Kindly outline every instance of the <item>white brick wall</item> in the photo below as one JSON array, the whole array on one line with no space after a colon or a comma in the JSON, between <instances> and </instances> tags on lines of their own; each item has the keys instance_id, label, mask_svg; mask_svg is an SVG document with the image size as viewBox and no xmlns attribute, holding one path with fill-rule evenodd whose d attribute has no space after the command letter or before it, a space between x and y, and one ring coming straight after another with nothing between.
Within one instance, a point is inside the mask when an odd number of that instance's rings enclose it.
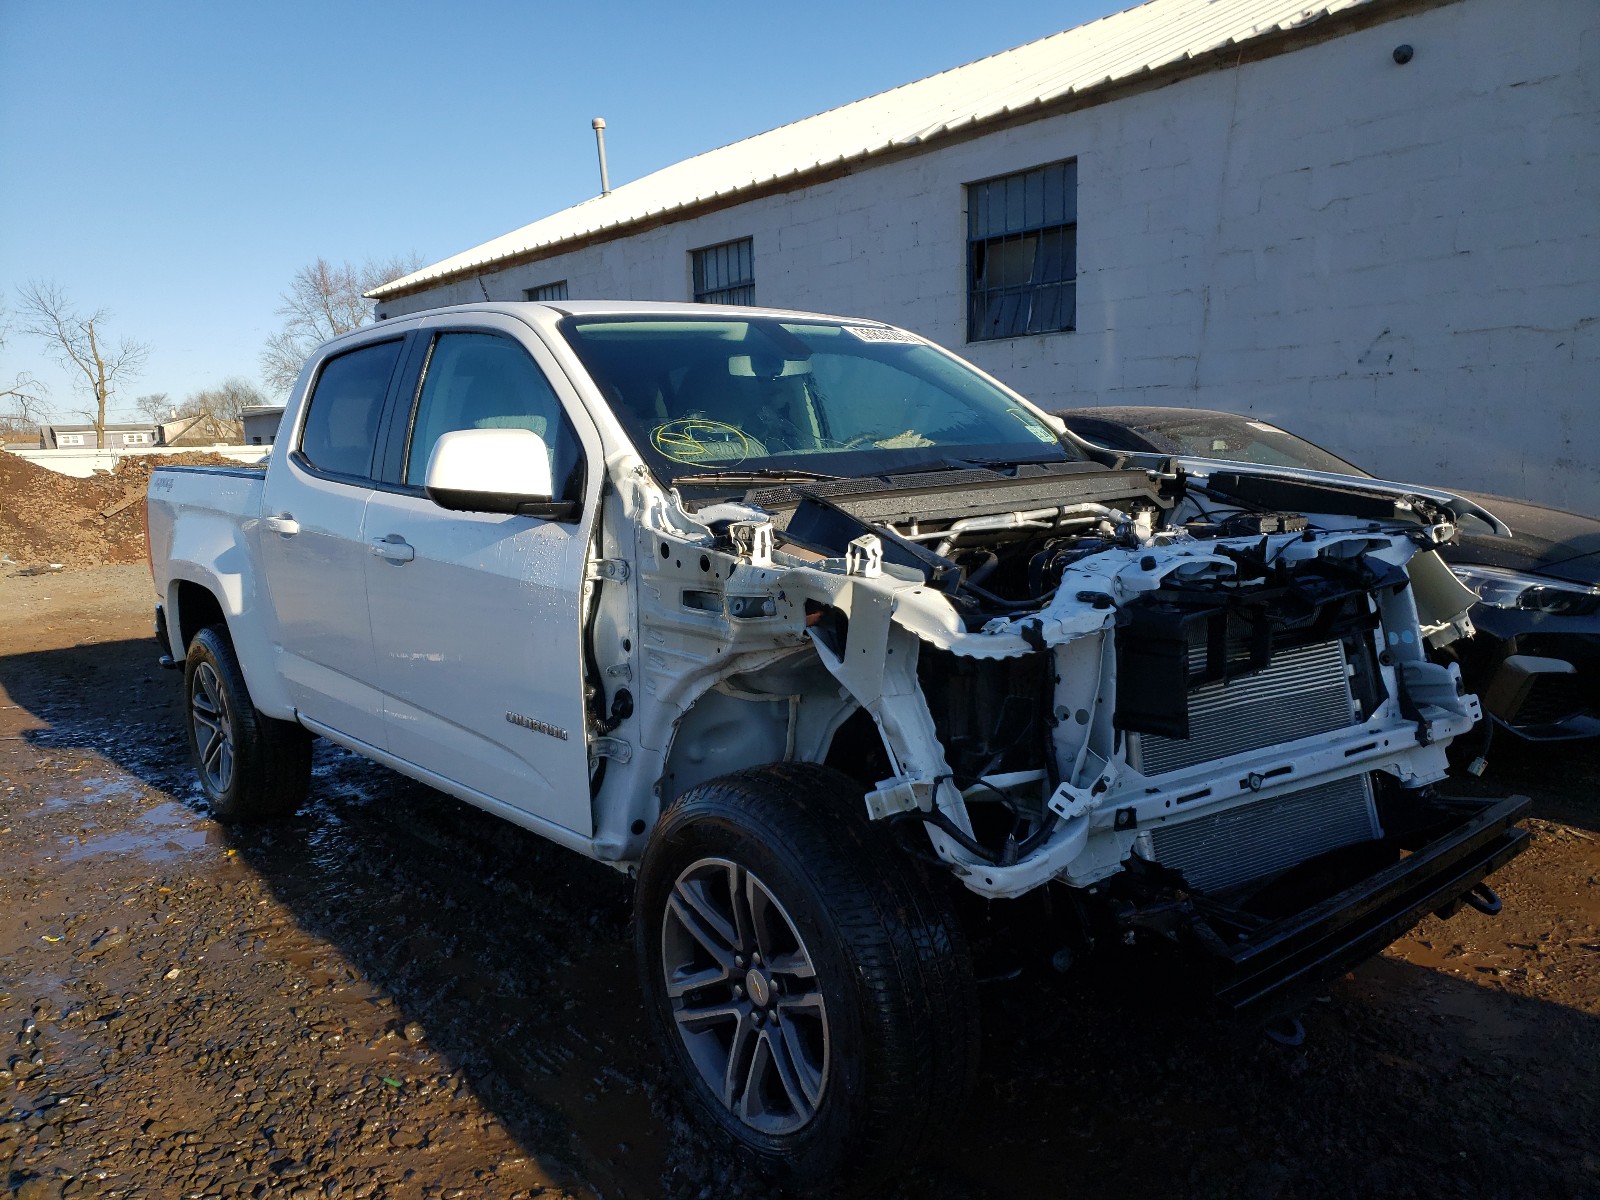
<instances>
[{"instance_id":1,"label":"white brick wall","mask_svg":"<svg viewBox=\"0 0 1600 1200\"><path fill-rule=\"evenodd\" d=\"M481 283L492 299L521 299L525 287L566 277L572 298L688 299L688 250L737 237L752 236L758 303L885 318L947 344L1047 406L1129 403L1187 405L1247 411L1288 426L1385 476L1502 492L1600 514L1600 11L1591 0L1466 0L1274 58L1030 124L487 277ZM1068 157L1079 159L1078 330L1068 333L965 345L964 183ZM483 297L475 279L384 305L390 314ZM1414 61L1397 67L1390 53L1402 41L1415 47Z\"/></svg>"}]
</instances>

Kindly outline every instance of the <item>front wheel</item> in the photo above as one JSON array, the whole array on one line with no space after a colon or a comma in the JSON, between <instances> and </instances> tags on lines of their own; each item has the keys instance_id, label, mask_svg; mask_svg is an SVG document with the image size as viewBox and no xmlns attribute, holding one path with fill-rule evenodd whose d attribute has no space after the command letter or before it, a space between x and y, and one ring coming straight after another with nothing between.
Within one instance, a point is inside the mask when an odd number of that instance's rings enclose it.
<instances>
[{"instance_id":1,"label":"front wheel","mask_svg":"<svg viewBox=\"0 0 1600 1200\"><path fill-rule=\"evenodd\" d=\"M653 1026L687 1102L727 1141L793 1188L870 1185L921 1152L961 1106L976 1070L976 1009L970 956L941 885L861 813L860 788L844 774L812 764L780 764L730 775L692 789L663 814L640 868L635 946Z\"/></svg>"},{"instance_id":2,"label":"front wheel","mask_svg":"<svg viewBox=\"0 0 1600 1200\"><path fill-rule=\"evenodd\" d=\"M310 784L311 746L309 733L296 723L272 719L260 714L251 702L236 655L225 628L214 625L200 630L189 645L184 673L188 730L192 757L214 816L226 823L263 821L292 815L305 798Z\"/></svg>"}]
</instances>

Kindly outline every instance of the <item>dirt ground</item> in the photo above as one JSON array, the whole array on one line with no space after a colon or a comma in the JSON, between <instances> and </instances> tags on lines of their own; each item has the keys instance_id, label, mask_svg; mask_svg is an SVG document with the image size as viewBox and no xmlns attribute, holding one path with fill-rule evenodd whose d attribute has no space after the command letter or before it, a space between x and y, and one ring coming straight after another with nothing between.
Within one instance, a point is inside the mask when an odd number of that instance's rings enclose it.
<instances>
[{"instance_id":1,"label":"dirt ground","mask_svg":"<svg viewBox=\"0 0 1600 1200\"><path fill-rule=\"evenodd\" d=\"M40 573L55 567L82 567L145 562L144 500L151 471L158 466L241 465L211 451L194 450L160 455L127 455L120 458L113 471L98 471L86 478L69 477L9 453L0 454L0 570Z\"/></svg>"},{"instance_id":2,"label":"dirt ground","mask_svg":"<svg viewBox=\"0 0 1600 1200\"><path fill-rule=\"evenodd\" d=\"M324 744L318 748L314 804L286 826L234 836L206 816L184 758L177 675L156 667L148 572L133 565L28 577L0 570L0 1194L24 1197L329 1197L436 1198L773 1196L701 1146L666 1095L644 1026L629 950L630 887L622 876ZM1028 960L984 984L984 1074L972 1106L931 1161L911 1167L885 1197L1269 1197L1600 1196L1600 755L1594 746L1521 752L1499 745L1484 787L1536 796L1535 845L1496 878L1505 913L1429 920L1381 957L1334 984L1303 1015L1307 1040L1292 1048L1191 1015L1141 960L1090 961L1063 977Z\"/></svg>"}]
</instances>

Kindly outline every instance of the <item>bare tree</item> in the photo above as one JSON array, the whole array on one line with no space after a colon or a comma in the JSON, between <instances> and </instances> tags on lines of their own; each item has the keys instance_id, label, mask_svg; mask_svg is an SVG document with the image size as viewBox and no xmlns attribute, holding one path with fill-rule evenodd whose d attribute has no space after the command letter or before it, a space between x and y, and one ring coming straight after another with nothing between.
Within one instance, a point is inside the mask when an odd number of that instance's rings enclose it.
<instances>
[{"instance_id":1,"label":"bare tree","mask_svg":"<svg viewBox=\"0 0 1600 1200\"><path fill-rule=\"evenodd\" d=\"M174 414L174 407L167 392L140 395L134 402L134 408L154 425L171 419Z\"/></svg>"},{"instance_id":2,"label":"bare tree","mask_svg":"<svg viewBox=\"0 0 1600 1200\"><path fill-rule=\"evenodd\" d=\"M167 392L140 396L134 403L136 409L157 425L189 418L202 418L200 422L190 422L175 435L191 440L199 438L235 441L242 437L242 413L245 408L270 404L256 384L234 375L215 387L197 391L181 401L173 402Z\"/></svg>"},{"instance_id":3,"label":"bare tree","mask_svg":"<svg viewBox=\"0 0 1600 1200\"><path fill-rule=\"evenodd\" d=\"M237 424L241 421L243 408L265 405L269 402L264 394L251 383L239 377L230 377L217 387L200 391L187 398L179 408L180 415L207 415L219 422Z\"/></svg>"},{"instance_id":4,"label":"bare tree","mask_svg":"<svg viewBox=\"0 0 1600 1200\"><path fill-rule=\"evenodd\" d=\"M371 260L359 265L347 262L334 265L321 257L297 272L277 311L285 320L284 327L268 339L261 358L263 375L269 387L282 393L292 386L305 359L319 343L369 323L373 318L373 306L363 293L417 269L424 263L414 254L385 260Z\"/></svg>"},{"instance_id":5,"label":"bare tree","mask_svg":"<svg viewBox=\"0 0 1600 1200\"><path fill-rule=\"evenodd\" d=\"M0 388L0 434L7 438L14 438L37 430L47 417L44 401L48 388L28 371L18 371L11 375L11 381ZM4 350L9 338L10 322L4 308L0 305L0 350Z\"/></svg>"},{"instance_id":6,"label":"bare tree","mask_svg":"<svg viewBox=\"0 0 1600 1200\"><path fill-rule=\"evenodd\" d=\"M28 388L32 378L25 373L18 376L17 385L0 392L0 433L0 442L18 440L33 440L39 436L41 426L47 422L49 415L43 406L39 395Z\"/></svg>"},{"instance_id":7,"label":"bare tree","mask_svg":"<svg viewBox=\"0 0 1600 1200\"><path fill-rule=\"evenodd\" d=\"M149 346L126 337L113 346L104 328L110 316L104 308L83 316L58 284L34 281L20 288L22 331L45 341L48 352L73 376L75 384L91 398L93 407L84 414L93 420L99 444L103 444L108 405L124 381L138 374L148 357Z\"/></svg>"}]
</instances>

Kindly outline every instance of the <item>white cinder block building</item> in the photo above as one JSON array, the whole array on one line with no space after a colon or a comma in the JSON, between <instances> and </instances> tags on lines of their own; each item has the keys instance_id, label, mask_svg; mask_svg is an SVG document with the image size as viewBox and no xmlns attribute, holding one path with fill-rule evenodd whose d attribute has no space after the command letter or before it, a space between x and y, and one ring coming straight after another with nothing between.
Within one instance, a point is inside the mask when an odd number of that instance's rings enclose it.
<instances>
[{"instance_id":1,"label":"white cinder block building","mask_svg":"<svg viewBox=\"0 0 1600 1200\"><path fill-rule=\"evenodd\" d=\"M1600 513L1600 5L1593 0L1338 0L1310 9L1298 0L1154 0L1139 7L681 162L403 278L373 293L381 317L475 299L700 298L882 317L950 346L1047 407L1127 403L1213 407L1262 416L1322 443L1383 476L1488 490Z\"/></svg>"}]
</instances>

